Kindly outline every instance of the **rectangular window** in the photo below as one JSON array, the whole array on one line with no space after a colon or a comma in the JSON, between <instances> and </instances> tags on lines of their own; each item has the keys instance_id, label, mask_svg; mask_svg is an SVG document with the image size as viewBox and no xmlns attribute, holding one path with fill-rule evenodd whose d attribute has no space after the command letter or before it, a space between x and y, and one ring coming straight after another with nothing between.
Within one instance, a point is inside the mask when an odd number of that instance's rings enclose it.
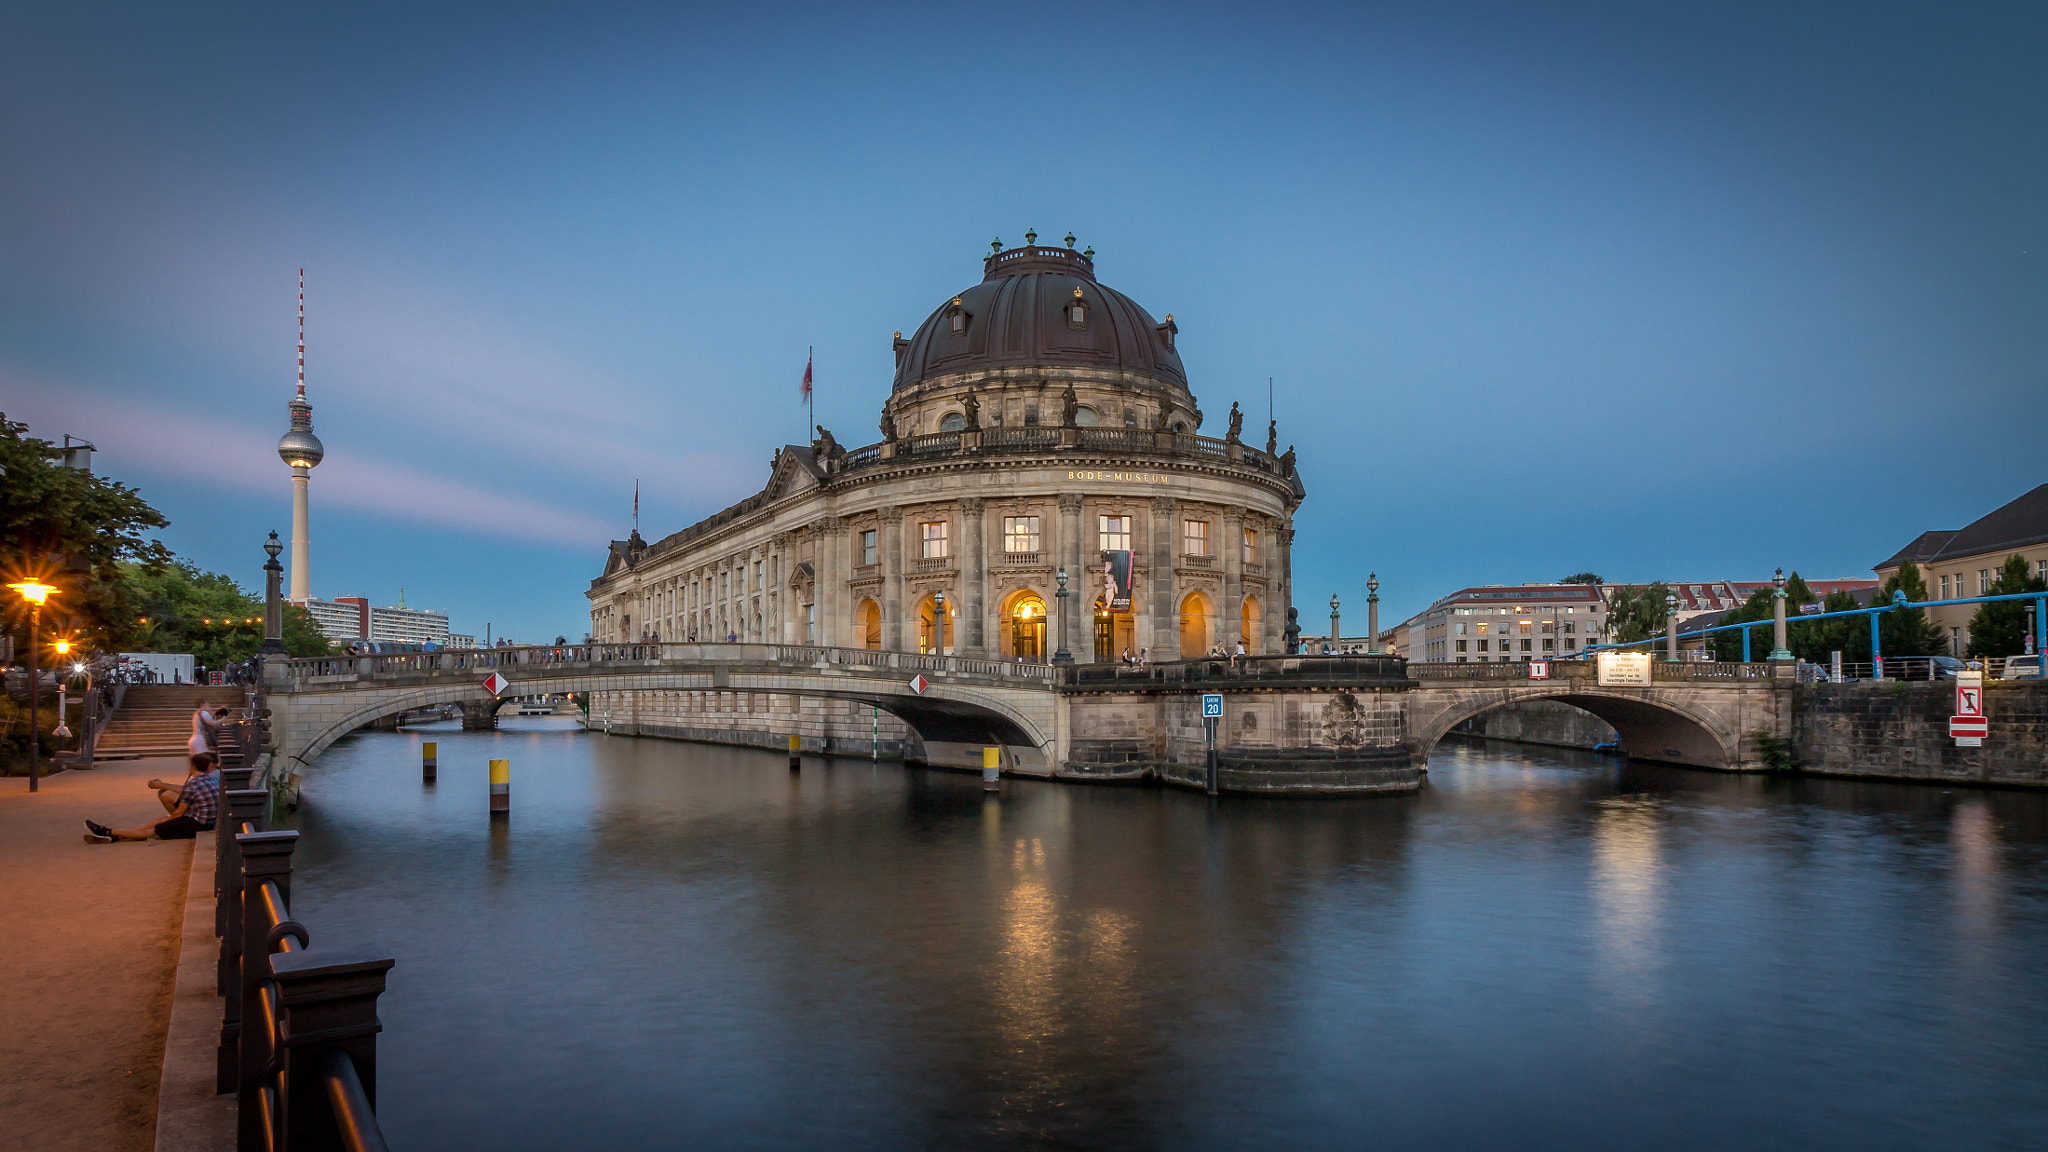
<instances>
[{"instance_id":1,"label":"rectangular window","mask_svg":"<svg viewBox=\"0 0 2048 1152\"><path fill-rule=\"evenodd\" d=\"M1131 546L1131 516L1108 516L1099 516L1099 549L1103 551L1129 550Z\"/></svg>"},{"instance_id":2,"label":"rectangular window","mask_svg":"<svg viewBox=\"0 0 2048 1152\"><path fill-rule=\"evenodd\" d=\"M1487 622L1479 622L1474 625L1477 635L1482 636L1488 635L1490 626Z\"/></svg>"},{"instance_id":3,"label":"rectangular window","mask_svg":"<svg viewBox=\"0 0 2048 1152\"><path fill-rule=\"evenodd\" d=\"M1575 622L1565 622L1562 626L1562 632L1568 635L1573 634L1575 630Z\"/></svg>"},{"instance_id":4,"label":"rectangular window","mask_svg":"<svg viewBox=\"0 0 2048 1152\"><path fill-rule=\"evenodd\" d=\"M1456 662L1460 663L1464 663L1468 662L1468 658L1464 656L1460 656L1456 658Z\"/></svg>"},{"instance_id":5,"label":"rectangular window","mask_svg":"<svg viewBox=\"0 0 2048 1152\"><path fill-rule=\"evenodd\" d=\"M944 558L950 555L949 549L948 520L922 523L922 557L927 558Z\"/></svg>"},{"instance_id":6,"label":"rectangular window","mask_svg":"<svg viewBox=\"0 0 2048 1152\"><path fill-rule=\"evenodd\" d=\"M1009 553L1032 553L1040 550L1040 521L1038 516L1016 516L1003 518L1004 550Z\"/></svg>"},{"instance_id":7,"label":"rectangular window","mask_svg":"<svg viewBox=\"0 0 2048 1152\"><path fill-rule=\"evenodd\" d=\"M1467 634L1467 624L1460 622L1456 624L1455 630L1456 634L1462 636Z\"/></svg>"},{"instance_id":8,"label":"rectangular window","mask_svg":"<svg viewBox=\"0 0 2048 1152\"><path fill-rule=\"evenodd\" d=\"M1209 538L1208 531L1209 525L1207 520L1184 520L1183 540L1184 544L1183 550L1186 555L1195 556L1209 556Z\"/></svg>"},{"instance_id":9,"label":"rectangular window","mask_svg":"<svg viewBox=\"0 0 2048 1152\"><path fill-rule=\"evenodd\" d=\"M1242 561L1247 564L1257 563L1257 531L1246 527L1242 532Z\"/></svg>"},{"instance_id":10,"label":"rectangular window","mask_svg":"<svg viewBox=\"0 0 2048 1152\"><path fill-rule=\"evenodd\" d=\"M1542 649L1547 652L1554 651L1555 640L1545 638L1542 642Z\"/></svg>"},{"instance_id":11,"label":"rectangular window","mask_svg":"<svg viewBox=\"0 0 2048 1152\"><path fill-rule=\"evenodd\" d=\"M754 587L757 591L763 587L764 562L757 560L754 564Z\"/></svg>"},{"instance_id":12,"label":"rectangular window","mask_svg":"<svg viewBox=\"0 0 2048 1152\"><path fill-rule=\"evenodd\" d=\"M1468 650L1468 642L1464 640L1458 640L1456 643L1456 650L1460 652L1464 652Z\"/></svg>"},{"instance_id":13,"label":"rectangular window","mask_svg":"<svg viewBox=\"0 0 2048 1152\"><path fill-rule=\"evenodd\" d=\"M870 529L861 532L862 564L866 566L871 566L877 563L877 530Z\"/></svg>"},{"instance_id":14,"label":"rectangular window","mask_svg":"<svg viewBox=\"0 0 2048 1152\"><path fill-rule=\"evenodd\" d=\"M1940 579L1940 597L1944 599L1950 598L1950 579L1947 575L1943 575Z\"/></svg>"},{"instance_id":15,"label":"rectangular window","mask_svg":"<svg viewBox=\"0 0 2048 1152\"><path fill-rule=\"evenodd\" d=\"M1567 650L1576 650L1576 640L1572 638L1567 638L1565 641L1565 646Z\"/></svg>"},{"instance_id":16,"label":"rectangular window","mask_svg":"<svg viewBox=\"0 0 2048 1152\"><path fill-rule=\"evenodd\" d=\"M1520 641L1522 651L1527 652L1532 650L1532 640L1524 638Z\"/></svg>"},{"instance_id":17,"label":"rectangular window","mask_svg":"<svg viewBox=\"0 0 2048 1152\"><path fill-rule=\"evenodd\" d=\"M1991 582L1989 569L1979 569L1977 595L1988 595Z\"/></svg>"}]
</instances>

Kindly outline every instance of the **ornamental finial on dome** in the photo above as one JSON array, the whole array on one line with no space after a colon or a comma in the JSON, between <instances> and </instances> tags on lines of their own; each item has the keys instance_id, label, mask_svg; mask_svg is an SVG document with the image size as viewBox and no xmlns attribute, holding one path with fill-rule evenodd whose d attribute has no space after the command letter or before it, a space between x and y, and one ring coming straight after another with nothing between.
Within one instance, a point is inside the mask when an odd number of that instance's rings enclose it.
<instances>
[{"instance_id":1,"label":"ornamental finial on dome","mask_svg":"<svg viewBox=\"0 0 2048 1152\"><path fill-rule=\"evenodd\" d=\"M1035 246L1035 243L1037 234L1034 229L1028 229L1025 235L1028 246Z\"/></svg>"},{"instance_id":2,"label":"ornamental finial on dome","mask_svg":"<svg viewBox=\"0 0 2048 1152\"><path fill-rule=\"evenodd\" d=\"M992 240L991 245L992 254L1001 252L1002 245L999 236Z\"/></svg>"},{"instance_id":3,"label":"ornamental finial on dome","mask_svg":"<svg viewBox=\"0 0 2048 1152\"><path fill-rule=\"evenodd\" d=\"M1095 252L1092 245L1082 252L1083 257L1093 260L1092 259L1095 254Z\"/></svg>"},{"instance_id":4,"label":"ornamental finial on dome","mask_svg":"<svg viewBox=\"0 0 2048 1152\"><path fill-rule=\"evenodd\" d=\"M1070 250L1074 248L1076 238L1071 231L1064 238L1065 246Z\"/></svg>"}]
</instances>

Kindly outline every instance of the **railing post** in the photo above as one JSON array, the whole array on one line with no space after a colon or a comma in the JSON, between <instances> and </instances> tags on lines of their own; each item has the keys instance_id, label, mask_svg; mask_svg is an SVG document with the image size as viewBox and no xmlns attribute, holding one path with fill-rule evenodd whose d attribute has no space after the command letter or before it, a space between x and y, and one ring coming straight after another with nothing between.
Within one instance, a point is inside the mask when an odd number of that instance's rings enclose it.
<instances>
[{"instance_id":1,"label":"railing post","mask_svg":"<svg viewBox=\"0 0 2048 1152\"><path fill-rule=\"evenodd\" d=\"M261 890L266 881L274 883L288 909L292 854L299 834L294 830L281 830L238 834L242 863L241 889L242 919L239 1001L241 1009L237 1086L238 1106L238 1148L243 1152L259 1152L270 1144L263 1125L268 1112L261 1099L275 1038L264 1027L263 983L271 974L269 925L262 911Z\"/></svg>"},{"instance_id":2,"label":"railing post","mask_svg":"<svg viewBox=\"0 0 2048 1152\"><path fill-rule=\"evenodd\" d=\"M242 856L237 831L246 820L259 830L270 798L266 790L225 791L226 813L216 824L216 934L220 937L217 976L217 994L223 997L223 1018L217 1053L216 1093L225 1094L238 1091L241 1006L240 964L243 944L241 886Z\"/></svg>"},{"instance_id":3,"label":"railing post","mask_svg":"<svg viewBox=\"0 0 2048 1152\"><path fill-rule=\"evenodd\" d=\"M283 1046L281 1107L286 1137L283 1145L292 1152L329 1152L346 1147L342 1137L344 1124L375 1140L369 1147L383 1147L370 1117L357 1115L347 1092L345 1072L341 1084L330 1083L328 1059L336 1053L349 1061L363 1093L362 1104L374 1113L376 1094L376 1035L382 1030L376 1007L394 960L374 946L282 953L270 959L283 1010L278 1041Z\"/></svg>"}]
</instances>

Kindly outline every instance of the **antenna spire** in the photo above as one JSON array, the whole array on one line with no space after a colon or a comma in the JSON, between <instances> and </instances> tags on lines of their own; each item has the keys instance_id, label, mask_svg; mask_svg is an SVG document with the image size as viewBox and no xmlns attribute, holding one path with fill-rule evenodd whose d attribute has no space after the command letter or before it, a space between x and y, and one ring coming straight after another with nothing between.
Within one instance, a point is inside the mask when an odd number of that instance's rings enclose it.
<instances>
[{"instance_id":1,"label":"antenna spire","mask_svg":"<svg viewBox=\"0 0 2048 1152\"><path fill-rule=\"evenodd\" d=\"M304 313L304 269L300 268L299 273L297 372L297 394L302 400L305 394L305 362Z\"/></svg>"}]
</instances>

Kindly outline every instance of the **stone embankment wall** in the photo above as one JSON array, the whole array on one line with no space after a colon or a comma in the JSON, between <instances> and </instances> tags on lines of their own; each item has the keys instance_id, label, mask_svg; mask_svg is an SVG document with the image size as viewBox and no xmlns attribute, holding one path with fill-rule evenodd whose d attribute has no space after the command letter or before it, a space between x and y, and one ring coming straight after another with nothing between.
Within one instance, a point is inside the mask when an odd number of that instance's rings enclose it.
<instances>
[{"instance_id":1,"label":"stone embankment wall","mask_svg":"<svg viewBox=\"0 0 2048 1152\"><path fill-rule=\"evenodd\" d=\"M1619 739L1615 729L1589 712L1557 701L1532 700L1511 702L1473 717L1452 729L1453 734L1541 745L1588 749Z\"/></svg>"},{"instance_id":2,"label":"stone embankment wall","mask_svg":"<svg viewBox=\"0 0 2048 1152\"><path fill-rule=\"evenodd\" d=\"M876 720L871 708L858 702L773 693L726 690L637 690L593 693L586 724L591 730L707 743L786 750L789 735L799 735L805 753L868 758L875 750ZM885 711L879 714L879 756L890 759L922 759L924 750L902 721Z\"/></svg>"},{"instance_id":3,"label":"stone embankment wall","mask_svg":"<svg viewBox=\"0 0 2048 1152\"><path fill-rule=\"evenodd\" d=\"M1372 688L1226 690L1218 734L1219 784L1223 791L1334 794L1416 790L1421 778L1403 743L1405 716L1403 691ZM1065 694L1070 720L1069 756L1058 775L1077 780L1155 780L1194 788L1206 785L1206 741L1198 688L1155 691L1085 691Z\"/></svg>"},{"instance_id":4,"label":"stone embankment wall","mask_svg":"<svg viewBox=\"0 0 2048 1152\"><path fill-rule=\"evenodd\" d=\"M1990 733L1980 748L1958 748L1948 732L1948 720L1954 710L1955 686L1950 682L1916 683L1885 681L1800 686L1795 699L1793 749L1806 771L1834 775L2039 786L2048 785L2048 683L1987 684L1985 694Z\"/></svg>"}]
</instances>

